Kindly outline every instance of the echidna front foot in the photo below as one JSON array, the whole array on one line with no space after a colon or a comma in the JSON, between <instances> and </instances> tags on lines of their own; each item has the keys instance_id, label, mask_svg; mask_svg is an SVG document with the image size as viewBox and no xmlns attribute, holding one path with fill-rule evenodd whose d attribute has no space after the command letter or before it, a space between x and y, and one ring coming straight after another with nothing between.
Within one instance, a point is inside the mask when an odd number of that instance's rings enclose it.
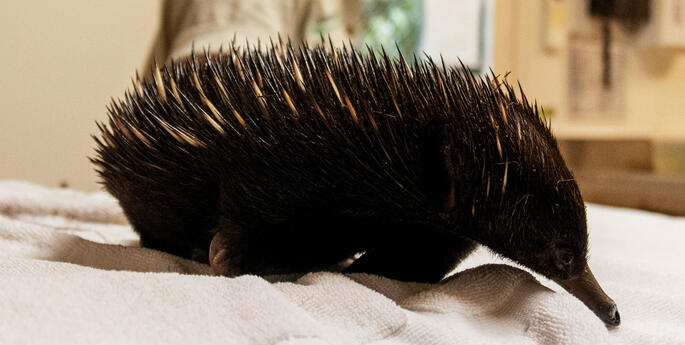
<instances>
[{"instance_id":1,"label":"echidna front foot","mask_svg":"<svg viewBox=\"0 0 685 345\"><path fill-rule=\"evenodd\" d=\"M418 227L412 232L398 236L391 240L387 240L379 246L365 253L345 271L349 273L360 272L374 274L397 280L431 283L436 283L440 281L457 266L459 262L469 255L477 245L474 241L460 237L441 234L431 233L429 229L422 229Z\"/></svg>"}]
</instances>

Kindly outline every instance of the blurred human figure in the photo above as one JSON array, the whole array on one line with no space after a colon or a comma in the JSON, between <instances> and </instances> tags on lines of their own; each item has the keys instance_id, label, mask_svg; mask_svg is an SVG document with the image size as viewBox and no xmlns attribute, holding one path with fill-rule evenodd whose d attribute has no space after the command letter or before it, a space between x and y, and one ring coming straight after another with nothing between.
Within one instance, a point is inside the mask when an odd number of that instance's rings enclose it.
<instances>
[{"instance_id":1,"label":"blurred human figure","mask_svg":"<svg viewBox=\"0 0 685 345\"><path fill-rule=\"evenodd\" d=\"M355 35L355 24L358 19L359 0L346 1L338 0L165 0L162 5L160 26L147 63L148 67L155 61L162 63L172 58L189 55L193 47L199 51L207 47L217 49L223 44L224 46L235 38L238 44L244 44L247 38L251 44L256 44L258 38L268 42L269 37L276 38L279 33L284 37L289 37L294 44L318 35L317 28L321 29L332 36L334 40L344 40Z\"/></svg>"}]
</instances>

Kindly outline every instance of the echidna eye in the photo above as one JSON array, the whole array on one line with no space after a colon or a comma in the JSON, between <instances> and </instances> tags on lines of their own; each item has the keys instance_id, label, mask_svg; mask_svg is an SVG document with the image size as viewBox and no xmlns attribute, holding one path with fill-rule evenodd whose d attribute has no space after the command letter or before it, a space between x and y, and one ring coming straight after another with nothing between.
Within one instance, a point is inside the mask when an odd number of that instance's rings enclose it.
<instances>
[{"instance_id":1,"label":"echidna eye","mask_svg":"<svg viewBox=\"0 0 685 345\"><path fill-rule=\"evenodd\" d=\"M560 259L561 259L561 263L565 266L570 266L573 262L573 257L570 253L566 252L562 252Z\"/></svg>"}]
</instances>

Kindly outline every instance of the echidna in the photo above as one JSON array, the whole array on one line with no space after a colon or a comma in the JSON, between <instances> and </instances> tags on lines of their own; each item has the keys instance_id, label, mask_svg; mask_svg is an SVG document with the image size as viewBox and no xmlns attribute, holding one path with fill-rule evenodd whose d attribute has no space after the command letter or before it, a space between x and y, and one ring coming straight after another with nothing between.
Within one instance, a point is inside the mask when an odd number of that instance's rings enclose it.
<instances>
[{"instance_id":1,"label":"echidna","mask_svg":"<svg viewBox=\"0 0 685 345\"><path fill-rule=\"evenodd\" d=\"M402 56L393 60L386 55L323 44L312 47L272 42L268 47L239 48L234 45L215 54L196 54L152 71L151 80L135 80L133 90L109 106L109 124L99 124L95 162L107 190L117 198L144 246L209 263L217 274L228 275L303 272L330 265L363 252L347 271L374 273L400 280L438 282L479 243L553 280L579 298L609 326L621 322L615 303L602 291L587 264L587 234L585 208L577 184L565 164L542 113L504 79L494 75L478 78L462 66L452 67L426 59L408 64Z\"/></svg>"}]
</instances>

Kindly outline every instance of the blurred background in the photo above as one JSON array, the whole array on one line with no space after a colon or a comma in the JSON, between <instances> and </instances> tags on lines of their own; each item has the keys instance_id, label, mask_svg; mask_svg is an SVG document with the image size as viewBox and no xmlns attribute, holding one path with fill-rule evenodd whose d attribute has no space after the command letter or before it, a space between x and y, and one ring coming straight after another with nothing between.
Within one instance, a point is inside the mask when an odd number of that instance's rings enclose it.
<instances>
[{"instance_id":1,"label":"blurred background","mask_svg":"<svg viewBox=\"0 0 685 345\"><path fill-rule=\"evenodd\" d=\"M319 34L330 34L334 40L379 48L382 44L391 55L400 50L408 57L442 56L447 64L458 64L458 57L476 73L508 74L508 81L520 81L529 98L535 98L544 108L567 161L575 173L587 201L659 211L671 214L685 214L685 0L294 0L136 1L96 2L84 0L64 0L57 2L4 1L0 18L0 40L4 45L0 60L0 179L15 179L88 191L100 190L94 170L87 157L93 153L90 135L98 133L94 122L106 119L105 108L111 98L122 97L137 69L144 75L151 60L163 61L188 53L192 45L217 47L235 36L239 42L281 33L292 38L319 41Z\"/></svg>"}]
</instances>

